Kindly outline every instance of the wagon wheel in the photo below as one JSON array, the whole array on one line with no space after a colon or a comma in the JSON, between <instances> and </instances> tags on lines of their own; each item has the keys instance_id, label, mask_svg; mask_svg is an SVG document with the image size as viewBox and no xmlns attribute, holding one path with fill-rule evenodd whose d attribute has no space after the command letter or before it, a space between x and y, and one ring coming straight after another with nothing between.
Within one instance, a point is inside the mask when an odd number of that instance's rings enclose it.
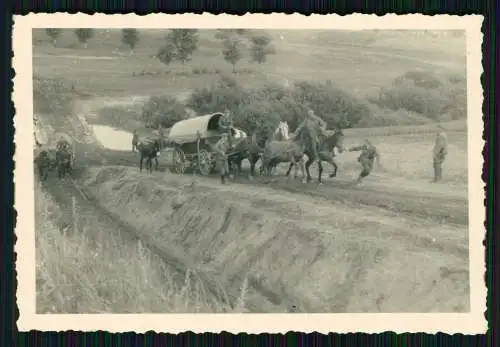
<instances>
[{"instance_id":1,"label":"wagon wheel","mask_svg":"<svg viewBox=\"0 0 500 347\"><path fill-rule=\"evenodd\" d=\"M211 155L204 149L200 149L202 148L201 143L202 139L199 131L197 131L197 160L198 168L201 174L206 176L210 174L213 168L213 165ZM206 145L205 143L204 146Z\"/></svg>"},{"instance_id":2,"label":"wagon wheel","mask_svg":"<svg viewBox=\"0 0 500 347\"><path fill-rule=\"evenodd\" d=\"M178 174L183 174L185 170L186 166L186 158L184 152L180 149L175 149L173 150L172 157L174 171Z\"/></svg>"},{"instance_id":3,"label":"wagon wheel","mask_svg":"<svg viewBox=\"0 0 500 347\"><path fill-rule=\"evenodd\" d=\"M211 156L209 152L205 150L202 150L198 152L197 158L198 164L198 168L201 174L207 176L205 175L209 175L212 171L214 166L212 160Z\"/></svg>"}]
</instances>

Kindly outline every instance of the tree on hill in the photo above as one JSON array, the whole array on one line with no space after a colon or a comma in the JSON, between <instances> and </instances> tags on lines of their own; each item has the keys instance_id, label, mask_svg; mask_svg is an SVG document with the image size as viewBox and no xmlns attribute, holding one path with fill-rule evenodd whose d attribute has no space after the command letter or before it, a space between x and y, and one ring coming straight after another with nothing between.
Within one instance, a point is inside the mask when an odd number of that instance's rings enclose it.
<instances>
[{"instance_id":1,"label":"tree on hill","mask_svg":"<svg viewBox=\"0 0 500 347\"><path fill-rule=\"evenodd\" d=\"M92 38L94 36L94 32L93 29L89 28L78 28L80 29L75 29L74 32L77 37L78 41L83 44L85 49L87 48L87 44L88 40Z\"/></svg>"},{"instance_id":2,"label":"tree on hill","mask_svg":"<svg viewBox=\"0 0 500 347\"><path fill-rule=\"evenodd\" d=\"M122 32L122 42L130 48L130 54L133 54L133 52L139 40L139 31L136 29L129 28L131 29L123 29Z\"/></svg>"},{"instance_id":3,"label":"tree on hill","mask_svg":"<svg viewBox=\"0 0 500 347\"><path fill-rule=\"evenodd\" d=\"M238 61L241 60L242 56L241 49L240 50L241 42L241 41L237 39L233 38L234 39L227 39L223 41L223 51L222 49L223 56L225 61L229 63L233 66L233 73L235 73L235 67Z\"/></svg>"},{"instance_id":4,"label":"tree on hill","mask_svg":"<svg viewBox=\"0 0 500 347\"><path fill-rule=\"evenodd\" d=\"M57 39L60 35L62 33L62 29L58 28L46 28L45 30L47 35L52 39L52 43L54 47L55 45L56 47Z\"/></svg>"},{"instance_id":5,"label":"tree on hill","mask_svg":"<svg viewBox=\"0 0 500 347\"><path fill-rule=\"evenodd\" d=\"M251 59L252 62L256 62L260 64L266 62L268 54L274 54L275 50L271 43L271 37L264 35L257 36L252 36L250 39L252 45L250 49Z\"/></svg>"},{"instance_id":6,"label":"tree on hill","mask_svg":"<svg viewBox=\"0 0 500 347\"><path fill-rule=\"evenodd\" d=\"M157 58L166 65L168 65L174 60L178 60L183 64L191 59L192 54L196 51L198 43L198 29L171 29L169 33L165 38L165 45L161 47L157 54Z\"/></svg>"}]
</instances>

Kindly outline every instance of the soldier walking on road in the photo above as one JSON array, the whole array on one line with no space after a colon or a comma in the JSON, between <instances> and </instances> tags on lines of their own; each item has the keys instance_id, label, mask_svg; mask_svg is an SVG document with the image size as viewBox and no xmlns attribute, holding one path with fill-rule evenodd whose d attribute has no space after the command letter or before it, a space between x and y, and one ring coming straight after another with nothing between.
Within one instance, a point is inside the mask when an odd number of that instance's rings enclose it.
<instances>
[{"instance_id":1,"label":"soldier walking on road","mask_svg":"<svg viewBox=\"0 0 500 347\"><path fill-rule=\"evenodd\" d=\"M442 165L445 160L448 153L448 145L447 136L445 132L443 127L439 125L433 150L433 156L434 178L432 181L434 183L442 180Z\"/></svg>"},{"instance_id":2,"label":"soldier walking on road","mask_svg":"<svg viewBox=\"0 0 500 347\"><path fill-rule=\"evenodd\" d=\"M358 158L358 162L362 165L362 170L358 177L354 182L355 185L361 182L363 178L367 177L373 169L373 165L376 158L378 163L380 166L380 155L376 148L370 141L366 139L363 145L353 147L349 149L350 152L355 151L362 151Z\"/></svg>"},{"instance_id":3,"label":"soldier walking on road","mask_svg":"<svg viewBox=\"0 0 500 347\"><path fill-rule=\"evenodd\" d=\"M216 164L221 176L221 183L224 184L226 183L226 177L230 176L229 166L228 159L228 154L233 146L233 138L232 129L228 127L228 131L222 135L220 139L214 146L214 150L216 157Z\"/></svg>"}]
</instances>

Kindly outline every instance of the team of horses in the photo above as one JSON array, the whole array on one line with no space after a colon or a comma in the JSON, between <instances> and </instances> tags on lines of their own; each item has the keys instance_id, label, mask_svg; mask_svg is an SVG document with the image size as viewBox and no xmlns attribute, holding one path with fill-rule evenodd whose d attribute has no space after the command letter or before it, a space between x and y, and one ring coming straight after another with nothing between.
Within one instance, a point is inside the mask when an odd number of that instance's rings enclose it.
<instances>
[{"instance_id":1,"label":"team of horses","mask_svg":"<svg viewBox=\"0 0 500 347\"><path fill-rule=\"evenodd\" d=\"M315 161L314 151L312 147L317 140L318 166L318 181L322 183L323 167L322 162L329 163L335 169L329 177L336 177L338 166L335 160L335 147L340 152L344 151L343 142L343 133L340 128L320 133L311 141L312 134L309 127L302 127L294 133L290 134L287 122L281 121L274 132L268 134L264 132L254 132L252 136L233 140L234 146L231 153L228 153L228 162L231 172L242 175L242 164L245 159L250 163L250 178L256 175L256 163L261 160L260 175L271 176L279 163L290 163L286 174L288 178L293 168L295 179L298 175L298 169L301 169L304 184L311 181L310 167ZM155 169L158 170L158 157L165 142L160 139L152 139L148 141L135 141L132 146L139 151L140 157L139 167L142 172L144 158L146 161L146 168L152 173L152 160L156 162Z\"/></svg>"},{"instance_id":2,"label":"team of horses","mask_svg":"<svg viewBox=\"0 0 500 347\"><path fill-rule=\"evenodd\" d=\"M332 165L335 171L329 177L336 177L338 166L335 160L335 147L341 152L344 150L343 143L343 132L339 127L333 131L325 131L316 135L311 134L309 127L302 127L296 130L295 133L290 134L287 122L280 122L277 128L270 139L262 138L260 143L256 142L251 147L254 151L248 151L246 159L250 160L251 168L250 175L254 175L254 169L256 161L260 158L261 162L260 175L271 176L277 165L283 163L290 163L286 174L287 178L290 174L293 167L294 169L294 178L296 178L300 167L304 183L311 181L310 166L314 163L315 159L313 146L317 142L318 162L318 182L322 182L323 167L322 162L326 162ZM240 161L245 159L245 152L241 152ZM237 165L241 169L241 162Z\"/></svg>"}]
</instances>

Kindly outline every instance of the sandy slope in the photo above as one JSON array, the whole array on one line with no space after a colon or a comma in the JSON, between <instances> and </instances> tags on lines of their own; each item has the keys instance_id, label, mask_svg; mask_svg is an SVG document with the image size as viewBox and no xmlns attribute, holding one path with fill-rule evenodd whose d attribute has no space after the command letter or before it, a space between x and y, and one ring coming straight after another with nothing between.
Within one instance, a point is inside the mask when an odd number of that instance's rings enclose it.
<instances>
[{"instance_id":1,"label":"sandy slope","mask_svg":"<svg viewBox=\"0 0 500 347\"><path fill-rule=\"evenodd\" d=\"M296 194L280 192L267 188L236 185L222 187L212 180L196 181L194 189L190 187L192 178L171 176L155 173L151 176L140 174L136 169L111 167L92 170L86 185L105 208L122 216L123 220L138 229L150 231L155 242L177 246L185 251L198 269L223 275L228 284L240 282L247 275L250 282L268 293L267 298L272 304L283 310L292 302L308 312L429 312L462 311L468 309L468 253L467 228L462 226L449 226L413 217L400 216L387 211L357 205L323 201L307 196L298 199Z\"/></svg>"}]
</instances>

